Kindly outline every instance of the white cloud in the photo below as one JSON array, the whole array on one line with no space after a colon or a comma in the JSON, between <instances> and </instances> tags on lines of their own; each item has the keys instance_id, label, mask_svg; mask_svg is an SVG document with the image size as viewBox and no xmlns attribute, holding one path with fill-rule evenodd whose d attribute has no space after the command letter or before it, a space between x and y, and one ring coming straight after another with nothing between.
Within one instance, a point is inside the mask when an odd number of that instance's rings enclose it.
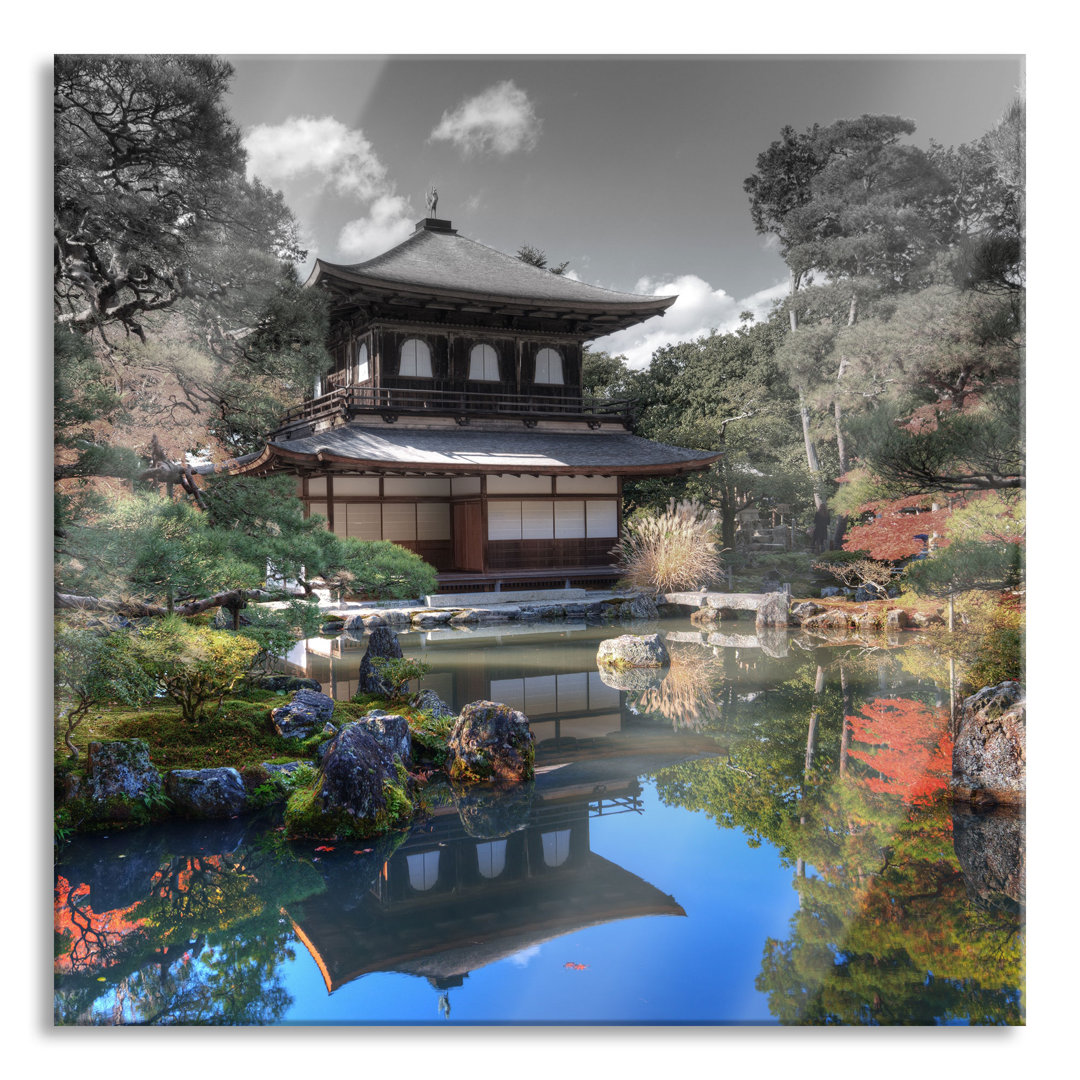
<instances>
[{"instance_id":1,"label":"white cloud","mask_svg":"<svg viewBox=\"0 0 1080 1080\"><path fill-rule=\"evenodd\" d=\"M360 129L352 129L330 116L319 118L306 116L289 118L277 125L255 125L246 134L243 142L248 154L247 172L249 179L255 176L271 187L299 188L302 193L317 192L329 188L342 195L369 199L391 190L385 167Z\"/></svg>"},{"instance_id":2,"label":"white cloud","mask_svg":"<svg viewBox=\"0 0 1080 1080\"><path fill-rule=\"evenodd\" d=\"M658 296L678 294L678 298L662 317L655 317L639 325L622 330L595 341L591 348L626 356L631 369L647 368L654 351L662 346L695 339L715 329L722 334L738 328L740 312L751 310L757 322L767 317L774 301L787 294L788 282L783 282L742 299L734 299L722 289L715 289L707 282L692 273L661 281L640 280L633 291Z\"/></svg>"},{"instance_id":3,"label":"white cloud","mask_svg":"<svg viewBox=\"0 0 1080 1080\"><path fill-rule=\"evenodd\" d=\"M338 248L341 254L362 261L380 254L405 240L413 232L415 215L408 200L398 195L381 195L372 202L367 216L351 220L342 228L338 241Z\"/></svg>"},{"instance_id":4,"label":"white cloud","mask_svg":"<svg viewBox=\"0 0 1080 1080\"><path fill-rule=\"evenodd\" d=\"M508 961L518 967L526 967L534 957L540 954L540 946L534 945L524 949L507 957Z\"/></svg>"},{"instance_id":5,"label":"white cloud","mask_svg":"<svg viewBox=\"0 0 1080 1080\"><path fill-rule=\"evenodd\" d=\"M476 96L461 103L456 110L444 112L440 122L432 132L428 140L449 140L466 154L486 151L504 156L519 150L533 150L540 134L541 123L528 96L510 80L489 87Z\"/></svg>"}]
</instances>

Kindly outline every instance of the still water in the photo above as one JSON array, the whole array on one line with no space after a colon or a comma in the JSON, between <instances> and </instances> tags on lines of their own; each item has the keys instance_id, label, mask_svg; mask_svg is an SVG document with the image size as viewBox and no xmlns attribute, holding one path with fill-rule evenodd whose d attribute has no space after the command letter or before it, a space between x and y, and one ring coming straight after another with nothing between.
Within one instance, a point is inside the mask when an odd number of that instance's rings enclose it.
<instances>
[{"instance_id":1,"label":"still water","mask_svg":"<svg viewBox=\"0 0 1080 1080\"><path fill-rule=\"evenodd\" d=\"M537 779L510 792L443 792L412 831L372 844L286 843L274 816L173 825L78 839L61 851L56 870L56 1022L67 1024L845 1023L850 1024L1023 1023L1023 819L961 812L942 799L950 767L947 676L910 634L898 648L819 647L795 634L704 633L687 621L667 619L647 628L665 633L674 664L662 678L605 682L594 666L598 642L624 629L564 623L400 634L403 649L432 665L425 682L456 709L478 697L505 701L528 714L537 740ZM353 695L365 640L347 636L299 645L289 660L342 700Z\"/></svg>"}]
</instances>

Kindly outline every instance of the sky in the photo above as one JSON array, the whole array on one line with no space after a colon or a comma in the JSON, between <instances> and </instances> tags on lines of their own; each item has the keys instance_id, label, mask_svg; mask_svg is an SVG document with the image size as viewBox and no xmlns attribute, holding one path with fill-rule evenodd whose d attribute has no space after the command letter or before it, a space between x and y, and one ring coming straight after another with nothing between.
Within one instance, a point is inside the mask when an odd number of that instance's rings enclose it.
<instances>
[{"instance_id":1,"label":"sky","mask_svg":"<svg viewBox=\"0 0 1080 1080\"><path fill-rule=\"evenodd\" d=\"M594 347L626 355L632 367L644 367L657 346L735 328L744 309L762 317L786 288L786 268L770 240L754 232L742 183L756 169L756 158L789 124L798 130L865 113L901 115L915 122L914 145L967 143L992 128L1025 80L1021 56L706 56L673 56L228 56L236 69L227 106L244 133L250 174L282 192L298 218L310 256L347 264L366 260L403 241L426 213L425 193L432 184L439 190L438 214L466 236L510 254L526 243L545 251L551 264L567 261L573 277L615 290L680 297L666 315L594 342Z\"/></svg>"}]
</instances>

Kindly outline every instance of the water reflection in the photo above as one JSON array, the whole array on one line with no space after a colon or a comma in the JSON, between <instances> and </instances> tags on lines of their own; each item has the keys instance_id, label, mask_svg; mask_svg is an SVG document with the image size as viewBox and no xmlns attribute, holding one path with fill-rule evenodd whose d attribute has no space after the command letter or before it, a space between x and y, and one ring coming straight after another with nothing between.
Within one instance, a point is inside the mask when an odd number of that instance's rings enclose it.
<instances>
[{"instance_id":1,"label":"water reflection","mask_svg":"<svg viewBox=\"0 0 1080 1080\"><path fill-rule=\"evenodd\" d=\"M290 974L301 963L318 967L320 996L402 977L438 992L445 1018L451 989L483 1019L506 1019L505 970L532 977L505 959L533 953L549 940L575 934L575 951L628 926L607 999L591 998L578 1018L624 1017L626 987L648 987L676 1019L700 1015L701 986L713 979L718 1000L758 1003L749 1018L796 1024L1023 1023L1024 822L1017 813L975 813L952 807L943 798L950 769L947 668L915 649L809 645L797 635L718 634L669 619L660 623L674 661L638 682L603 679L594 666L598 641L622 628L560 625L401 634L403 650L433 665L426 684L456 708L480 697L508 701L530 716L538 741L536 782L509 789L431 787L428 818L412 830L369 845L285 844L273 825L243 818L210 826L175 826L79 840L63 851L56 878L56 1016L59 1023L271 1023L320 1012L309 985ZM297 649L292 662L341 698L352 695L365 639L347 636ZM782 911L776 923L752 937L748 971L741 974L707 955L725 940L747 895L760 911ZM742 853L737 890L708 874L734 857L724 838L736 838ZM392 1019L421 1022L431 1014L407 1010ZM640 966L662 940L665 948L647 971ZM732 1019L720 1004L705 1020Z\"/></svg>"},{"instance_id":2,"label":"water reflection","mask_svg":"<svg viewBox=\"0 0 1080 1080\"><path fill-rule=\"evenodd\" d=\"M190 1024L264 1024L279 1019L292 1002L279 977L280 964L293 955L293 936L279 914L281 905L325 887L311 865L254 839L261 835L255 823L229 823L207 827L168 826L104 838L85 838L70 846L57 867L55 891L55 1018L57 1023Z\"/></svg>"},{"instance_id":3,"label":"water reflection","mask_svg":"<svg viewBox=\"0 0 1080 1080\"><path fill-rule=\"evenodd\" d=\"M636 777L604 774L603 794L582 795L583 776L572 771L564 778L549 777L541 784L447 790L449 799L422 826L366 847L285 844L276 828L250 826L240 838L233 823L199 829L142 830L122 837L80 840L70 847L57 869L54 912L57 939L55 1011L57 1024L263 1024L281 1020L294 1002L283 978L283 964L295 958L296 942L306 949L321 973L328 993L372 972L395 972L420 977L442 992L463 984L471 972L560 936L619 920L686 913L671 895L590 850L590 822L598 817L643 812Z\"/></svg>"},{"instance_id":4,"label":"water reflection","mask_svg":"<svg viewBox=\"0 0 1080 1080\"><path fill-rule=\"evenodd\" d=\"M506 703L528 715L536 741L538 765L599 754L635 752L645 744L654 752L664 740L674 754L716 753L715 742L689 739L681 744L671 742L672 728L698 732L703 726L698 717L709 714L714 675L695 662L696 692L692 703L681 692L677 706L667 709L668 724L657 727L651 714L658 710L641 695L664 686L673 689L691 675L689 663L679 663L669 671L598 672L595 661L599 641L626 629L570 622L544 625L482 628L470 631L448 630L401 632L399 637L404 655L422 657L432 669L419 686L436 691L455 711L470 701L485 699ZM336 700L347 700L357 692L359 664L366 648L365 634L344 634L332 640L312 639L293 650L288 661L293 672L317 679ZM715 664L714 650L708 648L708 659Z\"/></svg>"},{"instance_id":5,"label":"water reflection","mask_svg":"<svg viewBox=\"0 0 1080 1080\"><path fill-rule=\"evenodd\" d=\"M319 895L289 906L287 912L297 933L319 965L328 993L372 972L397 972L424 978L439 991L459 986L476 970L560 936L618 920L656 915L686 915L672 896L590 850L590 821L601 815L641 811L638 783L632 779L606 785L611 794L596 799L553 793L535 799L527 816L506 833L506 816L492 809L488 827L500 830L493 834L477 831L477 814L443 814L412 834L369 880L359 881L348 855L324 856L324 877L347 879L347 888L331 887ZM489 802L499 804L504 794L490 791Z\"/></svg>"}]
</instances>

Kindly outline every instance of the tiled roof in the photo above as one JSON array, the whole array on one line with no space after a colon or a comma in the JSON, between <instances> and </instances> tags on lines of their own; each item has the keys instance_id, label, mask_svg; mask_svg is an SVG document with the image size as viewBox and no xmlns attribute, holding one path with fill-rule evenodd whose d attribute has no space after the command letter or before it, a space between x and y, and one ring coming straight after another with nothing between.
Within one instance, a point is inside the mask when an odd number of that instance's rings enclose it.
<instances>
[{"instance_id":1,"label":"tiled roof","mask_svg":"<svg viewBox=\"0 0 1080 1080\"><path fill-rule=\"evenodd\" d=\"M675 296L662 297L619 292L592 285L536 267L444 228L423 227L423 221L415 232L399 245L373 259L351 265L335 264L318 260L308 284L328 275L364 282L437 289L448 293L504 297L511 300L610 306L618 309L629 306L661 312L674 302Z\"/></svg>"},{"instance_id":2,"label":"tiled roof","mask_svg":"<svg viewBox=\"0 0 1080 1080\"><path fill-rule=\"evenodd\" d=\"M318 456L321 460L389 468L408 465L463 472L487 471L590 472L631 475L641 472L679 472L705 467L720 457L719 453L671 446L622 432L487 431L462 429L410 429L382 425L378 428L352 423L303 438L268 443L267 455L293 461Z\"/></svg>"}]
</instances>

